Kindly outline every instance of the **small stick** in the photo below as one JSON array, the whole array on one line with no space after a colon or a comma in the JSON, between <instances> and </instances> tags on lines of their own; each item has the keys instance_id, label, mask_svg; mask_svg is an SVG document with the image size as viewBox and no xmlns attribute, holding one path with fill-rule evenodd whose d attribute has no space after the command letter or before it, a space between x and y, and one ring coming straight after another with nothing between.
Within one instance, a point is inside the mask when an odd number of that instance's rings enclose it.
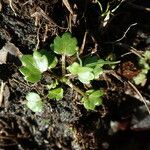
<instances>
[{"instance_id":1,"label":"small stick","mask_svg":"<svg viewBox=\"0 0 150 150\"><path fill-rule=\"evenodd\" d=\"M9 1L10 8L11 8L15 15L16 16L17 15L13 6L13 2L14 1L10 0Z\"/></svg>"},{"instance_id":2,"label":"small stick","mask_svg":"<svg viewBox=\"0 0 150 150\"><path fill-rule=\"evenodd\" d=\"M131 24L124 33L122 37L115 41L114 43L118 42L122 40L126 37L126 35L130 29L132 27L137 25L137 23L133 23L135 24Z\"/></svg>"},{"instance_id":3,"label":"small stick","mask_svg":"<svg viewBox=\"0 0 150 150\"><path fill-rule=\"evenodd\" d=\"M87 34L89 32L86 31L84 35L84 36L81 47L80 46L79 54L82 54L84 49L86 40Z\"/></svg>"},{"instance_id":4,"label":"small stick","mask_svg":"<svg viewBox=\"0 0 150 150\"><path fill-rule=\"evenodd\" d=\"M133 8L144 11L149 12L150 12L150 8L142 6L137 5L130 2L127 2L127 4Z\"/></svg>"},{"instance_id":5,"label":"small stick","mask_svg":"<svg viewBox=\"0 0 150 150\"><path fill-rule=\"evenodd\" d=\"M75 91L84 97L85 95L85 93L80 89L78 87L71 83L71 81L68 81L66 84Z\"/></svg>"},{"instance_id":6,"label":"small stick","mask_svg":"<svg viewBox=\"0 0 150 150\"><path fill-rule=\"evenodd\" d=\"M5 84L5 82L4 84L2 80L0 90L0 108L2 105L3 99L3 95Z\"/></svg>"},{"instance_id":7,"label":"small stick","mask_svg":"<svg viewBox=\"0 0 150 150\"><path fill-rule=\"evenodd\" d=\"M69 0L62 0L63 3L71 14L73 14L73 11L68 1Z\"/></svg>"},{"instance_id":8,"label":"small stick","mask_svg":"<svg viewBox=\"0 0 150 150\"><path fill-rule=\"evenodd\" d=\"M129 81L128 82L128 83L134 90L139 96L141 99L142 102L143 100L143 104L144 103L147 110L150 115L150 110L145 100L141 94L135 86Z\"/></svg>"}]
</instances>

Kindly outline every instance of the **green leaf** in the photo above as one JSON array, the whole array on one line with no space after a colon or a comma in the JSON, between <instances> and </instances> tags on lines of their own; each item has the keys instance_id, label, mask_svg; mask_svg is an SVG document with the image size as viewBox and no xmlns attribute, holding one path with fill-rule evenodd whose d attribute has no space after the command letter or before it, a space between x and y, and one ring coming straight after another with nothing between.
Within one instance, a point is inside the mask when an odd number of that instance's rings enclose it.
<instances>
[{"instance_id":1,"label":"green leaf","mask_svg":"<svg viewBox=\"0 0 150 150\"><path fill-rule=\"evenodd\" d=\"M94 79L98 79L101 74L103 74L104 70L100 67L97 65L93 70L94 75Z\"/></svg>"},{"instance_id":2,"label":"green leaf","mask_svg":"<svg viewBox=\"0 0 150 150\"><path fill-rule=\"evenodd\" d=\"M114 61L116 62L108 61L106 59L106 61L102 59L100 59L96 56L89 56L85 57L83 61L83 65L87 67L92 67L93 68L98 65L99 67L103 67L105 65L113 65L118 63L121 61Z\"/></svg>"},{"instance_id":3,"label":"green leaf","mask_svg":"<svg viewBox=\"0 0 150 150\"><path fill-rule=\"evenodd\" d=\"M111 65L119 63L120 61L113 62L109 61L106 61L102 59L101 59L97 60L98 61L85 65L88 67L96 67L94 66L99 65L99 67L104 67L102 66L109 64L107 65Z\"/></svg>"},{"instance_id":4,"label":"green leaf","mask_svg":"<svg viewBox=\"0 0 150 150\"><path fill-rule=\"evenodd\" d=\"M67 70L73 75L77 75L79 73L78 68L81 66L76 62L73 63L73 64L67 67Z\"/></svg>"},{"instance_id":5,"label":"green leaf","mask_svg":"<svg viewBox=\"0 0 150 150\"><path fill-rule=\"evenodd\" d=\"M35 62L37 67L40 71L42 73L47 70L48 66L48 60L46 56L37 51L34 51L33 56L33 58Z\"/></svg>"},{"instance_id":6,"label":"green leaf","mask_svg":"<svg viewBox=\"0 0 150 150\"><path fill-rule=\"evenodd\" d=\"M59 84L57 78L55 81L54 79L50 85L47 85L47 88L50 90L56 88L57 85Z\"/></svg>"},{"instance_id":7,"label":"green leaf","mask_svg":"<svg viewBox=\"0 0 150 150\"><path fill-rule=\"evenodd\" d=\"M48 94L48 98L53 99L59 100L63 98L63 89L61 88L55 88L57 89L50 90Z\"/></svg>"},{"instance_id":8,"label":"green leaf","mask_svg":"<svg viewBox=\"0 0 150 150\"><path fill-rule=\"evenodd\" d=\"M67 55L65 56L70 56L74 55L77 51L78 49L77 44L77 40L74 36L73 38L70 33L65 33L61 36L63 37L58 36L55 38L53 44L51 44L51 48L53 49L56 54Z\"/></svg>"},{"instance_id":9,"label":"green leaf","mask_svg":"<svg viewBox=\"0 0 150 150\"><path fill-rule=\"evenodd\" d=\"M37 93L31 92L26 95L27 103L26 102L27 107L33 111L34 112L41 112L43 109L44 104L43 103L40 97Z\"/></svg>"},{"instance_id":10,"label":"green leaf","mask_svg":"<svg viewBox=\"0 0 150 150\"><path fill-rule=\"evenodd\" d=\"M20 59L22 63L23 66L19 69L20 71L25 77L24 76L25 80L26 80L32 83L34 83L40 81L42 75L41 74L48 69L48 65L50 65L47 57L46 52L42 51L38 52L39 51L34 51L33 56L31 55L23 55ZM53 63L52 61L51 59L51 63Z\"/></svg>"},{"instance_id":11,"label":"green leaf","mask_svg":"<svg viewBox=\"0 0 150 150\"><path fill-rule=\"evenodd\" d=\"M54 52L51 51L51 52L45 50L41 50L40 52L41 54L46 56L48 61L48 67L49 69L53 68L57 65L58 61L57 57L55 56Z\"/></svg>"},{"instance_id":12,"label":"green leaf","mask_svg":"<svg viewBox=\"0 0 150 150\"><path fill-rule=\"evenodd\" d=\"M20 57L20 59L23 65L19 70L25 77L24 77L26 81L28 81L32 83L38 82L41 78L41 73L38 69L36 64L32 56L33 55L23 55L21 59Z\"/></svg>"},{"instance_id":13,"label":"green leaf","mask_svg":"<svg viewBox=\"0 0 150 150\"><path fill-rule=\"evenodd\" d=\"M94 78L94 74L92 73L93 69L88 67L83 67L78 64L79 63L74 62L73 64L66 68L72 73L70 74L77 75L78 75L78 79L83 83L85 84L89 84L91 80L95 79Z\"/></svg>"},{"instance_id":14,"label":"green leaf","mask_svg":"<svg viewBox=\"0 0 150 150\"><path fill-rule=\"evenodd\" d=\"M150 60L150 50L146 50L143 55L145 59L146 60Z\"/></svg>"},{"instance_id":15,"label":"green leaf","mask_svg":"<svg viewBox=\"0 0 150 150\"><path fill-rule=\"evenodd\" d=\"M31 70L33 68L37 68L37 66L35 62L35 60L34 60L32 55L23 55L20 59L22 63L22 65L26 67L29 66L30 66Z\"/></svg>"},{"instance_id":16,"label":"green leaf","mask_svg":"<svg viewBox=\"0 0 150 150\"><path fill-rule=\"evenodd\" d=\"M85 95L82 99L82 101L84 105L84 107L88 110L94 110L96 106L98 106L102 104L102 97L104 94L105 93L101 90L90 90L86 91Z\"/></svg>"},{"instance_id":17,"label":"green leaf","mask_svg":"<svg viewBox=\"0 0 150 150\"><path fill-rule=\"evenodd\" d=\"M145 82L147 78L146 79L146 74L141 72L142 73L140 73L135 77L133 78L133 82L134 81L136 85L141 85L139 84L144 85Z\"/></svg>"},{"instance_id":18,"label":"green leaf","mask_svg":"<svg viewBox=\"0 0 150 150\"><path fill-rule=\"evenodd\" d=\"M78 77L81 82L85 84L89 84L91 80L95 79L94 78L94 74L93 73L89 71L84 71L86 72L78 73Z\"/></svg>"},{"instance_id":19,"label":"green leaf","mask_svg":"<svg viewBox=\"0 0 150 150\"><path fill-rule=\"evenodd\" d=\"M19 69L20 71L25 77L24 77L26 81L28 81L32 83L36 83L36 82L40 81L41 77L41 73L35 68L31 70L26 67L22 67Z\"/></svg>"},{"instance_id":20,"label":"green leaf","mask_svg":"<svg viewBox=\"0 0 150 150\"><path fill-rule=\"evenodd\" d=\"M97 62L99 58L97 56L93 56L89 55L83 58L83 66L88 66L88 65L93 63L97 63Z\"/></svg>"}]
</instances>

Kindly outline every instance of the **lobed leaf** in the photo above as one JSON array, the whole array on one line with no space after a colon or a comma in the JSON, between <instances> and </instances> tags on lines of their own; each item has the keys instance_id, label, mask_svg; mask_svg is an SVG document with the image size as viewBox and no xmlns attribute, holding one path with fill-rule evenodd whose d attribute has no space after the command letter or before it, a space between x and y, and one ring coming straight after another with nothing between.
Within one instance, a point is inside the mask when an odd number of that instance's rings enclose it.
<instances>
[{"instance_id":1,"label":"lobed leaf","mask_svg":"<svg viewBox=\"0 0 150 150\"><path fill-rule=\"evenodd\" d=\"M88 110L94 110L96 106L98 106L102 104L102 97L104 94L104 92L100 90L95 90L97 91L93 90L89 90L85 93L87 94L82 98L82 103L83 101L84 107Z\"/></svg>"},{"instance_id":2,"label":"lobed leaf","mask_svg":"<svg viewBox=\"0 0 150 150\"><path fill-rule=\"evenodd\" d=\"M43 109L44 104L43 103L40 97L37 93L31 92L26 95L27 103L26 102L27 107L33 111L34 112L41 112Z\"/></svg>"},{"instance_id":3,"label":"lobed leaf","mask_svg":"<svg viewBox=\"0 0 150 150\"><path fill-rule=\"evenodd\" d=\"M74 55L77 51L78 49L77 44L77 40L74 36L73 38L70 33L65 33L61 36L63 37L58 36L55 38L53 44L51 44L51 48L53 49L56 54L67 55L65 56L70 56Z\"/></svg>"},{"instance_id":4,"label":"lobed leaf","mask_svg":"<svg viewBox=\"0 0 150 150\"><path fill-rule=\"evenodd\" d=\"M28 81L32 83L36 83L36 82L40 81L41 77L41 73L38 71L40 70L38 70L35 68L34 67L31 71L31 68L25 67L24 66L20 68L19 71L26 77L24 77L26 81Z\"/></svg>"},{"instance_id":5,"label":"lobed leaf","mask_svg":"<svg viewBox=\"0 0 150 150\"><path fill-rule=\"evenodd\" d=\"M20 59L22 63L23 66L19 69L20 71L25 77L24 76L25 80L26 80L32 83L34 83L40 81L40 80L42 76L41 74L49 68L52 68L56 66L57 62L57 60L53 53L48 52L44 50L40 51L41 52L37 51L34 51L33 56L31 55L23 55Z\"/></svg>"},{"instance_id":6,"label":"lobed leaf","mask_svg":"<svg viewBox=\"0 0 150 150\"><path fill-rule=\"evenodd\" d=\"M33 58L36 64L38 70L42 73L47 70L48 66L48 60L46 56L37 51L34 51L33 56Z\"/></svg>"},{"instance_id":7,"label":"lobed leaf","mask_svg":"<svg viewBox=\"0 0 150 150\"><path fill-rule=\"evenodd\" d=\"M48 94L48 98L53 99L59 100L63 98L63 89L61 88L55 88L57 89L50 90Z\"/></svg>"}]
</instances>

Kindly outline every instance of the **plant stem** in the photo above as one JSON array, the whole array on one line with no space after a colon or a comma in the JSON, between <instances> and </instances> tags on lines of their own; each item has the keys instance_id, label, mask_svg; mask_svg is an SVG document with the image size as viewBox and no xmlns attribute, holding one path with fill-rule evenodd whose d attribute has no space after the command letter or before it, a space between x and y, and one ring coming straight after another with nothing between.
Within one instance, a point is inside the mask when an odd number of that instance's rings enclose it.
<instances>
[{"instance_id":1,"label":"plant stem","mask_svg":"<svg viewBox=\"0 0 150 150\"><path fill-rule=\"evenodd\" d=\"M76 86L67 78L67 80L63 80L63 77L58 77L60 76L55 75L51 72L49 72L51 77L53 77L53 78L58 80L62 83L66 84L67 85L75 91L80 94L82 94L80 95L84 97L85 95L85 94L81 89Z\"/></svg>"},{"instance_id":2,"label":"plant stem","mask_svg":"<svg viewBox=\"0 0 150 150\"><path fill-rule=\"evenodd\" d=\"M62 76L65 76L66 72L66 68L65 55L62 55Z\"/></svg>"},{"instance_id":3,"label":"plant stem","mask_svg":"<svg viewBox=\"0 0 150 150\"><path fill-rule=\"evenodd\" d=\"M72 81L68 81L66 84L71 88L76 91L76 92L80 94L84 97L85 95L85 93L72 83L70 82Z\"/></svg>"}]
</instances>

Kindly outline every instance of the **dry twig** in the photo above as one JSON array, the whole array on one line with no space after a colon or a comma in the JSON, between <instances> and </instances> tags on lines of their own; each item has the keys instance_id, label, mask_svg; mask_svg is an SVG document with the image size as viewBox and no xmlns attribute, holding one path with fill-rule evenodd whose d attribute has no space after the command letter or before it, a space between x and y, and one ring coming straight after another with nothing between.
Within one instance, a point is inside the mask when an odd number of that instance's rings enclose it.
<instances>
[{"instance_id":1,"label":"dry twig","mask_svg":"<svg viewBox=\"0 0 150 150\"><path fill-rule=\"evenodd\" d=\"M2 80L0 90L0 108L2 106L3 98L3 96L5 84Z\"/></svg>"}]
</instances>

